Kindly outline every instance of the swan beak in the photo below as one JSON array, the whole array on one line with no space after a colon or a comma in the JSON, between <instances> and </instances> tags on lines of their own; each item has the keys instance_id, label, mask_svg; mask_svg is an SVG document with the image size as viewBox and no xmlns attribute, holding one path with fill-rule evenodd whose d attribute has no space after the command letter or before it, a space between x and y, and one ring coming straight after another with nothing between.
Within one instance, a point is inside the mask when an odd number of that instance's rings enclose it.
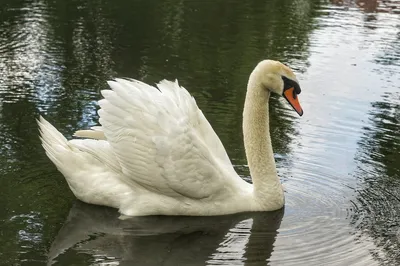
<instances>
[{"instance_id":1,"label":"swan beak","mask_svg":"<svg viewBox=\"0 0 400 266\"><path fill-rule=\"evenodd\" d=\"M297 93L295 92L295 88L293 87L290 88L285 90L283 94L283 96L289 103L296 112L301 116L303 115L303 110L300 104Z\"/></svg>"}]
</instances>

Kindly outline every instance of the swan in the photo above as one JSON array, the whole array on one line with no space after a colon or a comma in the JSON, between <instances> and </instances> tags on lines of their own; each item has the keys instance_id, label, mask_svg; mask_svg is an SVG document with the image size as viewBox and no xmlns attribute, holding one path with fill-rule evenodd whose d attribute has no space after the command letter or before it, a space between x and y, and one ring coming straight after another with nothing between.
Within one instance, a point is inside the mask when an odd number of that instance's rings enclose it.
<instances>
[{"instance_id":1,"label":"swan","mask_svg":"<svg viewBox=\"0 0 400 266\"><path fill-rule=\"evenodd\" d=\"M249 77L243 115L243 131L245 150L253 185L243 180L235 171L222 143L188 91L175 82L164 80L157 84L157 88L133 79L117 79L108 82L110 89L101 91L103 98L99 102L99 125L88 130L80 130L75 133L76 138L68 141L56 128L40 116L38 122L41 141L47 155L64 176L73 194L83 202L117 208L123 216L172 215L202 216L221 215L250 211L272 211L284 207L284 192L277 174L270 137L268 104L271 92L283 96L300 116L304 114L297 96L301 91L297 78L290 68L280 62L271 60L262 60L255 68Z\"/></svg>"}]
</instances>

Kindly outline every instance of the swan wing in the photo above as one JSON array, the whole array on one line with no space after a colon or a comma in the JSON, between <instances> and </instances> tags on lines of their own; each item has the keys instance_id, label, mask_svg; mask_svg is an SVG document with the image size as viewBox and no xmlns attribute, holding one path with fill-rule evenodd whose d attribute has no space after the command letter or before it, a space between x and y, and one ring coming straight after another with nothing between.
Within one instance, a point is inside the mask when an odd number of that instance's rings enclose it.
<instances>
[{"instance_id":1,"label":"swan wing","mask_svg":"<svg viewBox=\"0 0 400 266\"><path fill-rule=\"evenodd\" d=\"M103 99L99 101L100 108L99 112L100 120L105 137L112 147L121 167L123 181L133 185L138 184L156 193L174 197L183 197L199 199L208 197L224 187L224 168L231 163L222 144L198 107L194 99L188 92L176 82L163 81L158 84L157 88L135 80L117 79L108 83L111 89L102 91Z\"/></svg>"},{"instance_id":2,"label":"swan wing","mask_svg":"<svg viewBox=\"0 0 400 266\"><path fill-rule=\"evenodd\" d=\"M74 137L84 138L102 140L106 140L104 133L101 127L102 126L93 126L95 127L91 127L91 129L87 130L79 130L74 133Z\"/></svg>"},{"instance_id":3,"label":"swan wing","mask_svg":"<svg viewBox=\"0 0 400 266\"><path fill-rule=\"evenodd\" d=\"M73 139L68 142L72 145L72 147L76 148L82 152L90 154L91 156L99 161L110 169L117 173L121 172L121 168L119 162L116 157L110 144L110 143L104 140L82 139Z\"/></svg>"}]
</instances>

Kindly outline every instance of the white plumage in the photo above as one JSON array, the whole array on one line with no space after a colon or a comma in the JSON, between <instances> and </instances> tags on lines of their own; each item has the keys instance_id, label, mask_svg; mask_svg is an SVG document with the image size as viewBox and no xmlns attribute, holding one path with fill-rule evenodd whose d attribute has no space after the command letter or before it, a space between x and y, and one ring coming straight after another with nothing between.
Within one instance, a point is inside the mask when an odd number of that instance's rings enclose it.
<instances>
[{"instance_id":1,"label":"white plumage","mask_svg":"<svg viewBox=\"0 0 400 266\"><path fill-rule=\"evenodd\" d=\"M220 140L187 90L179 86L177 82L161 81L156 88L136 80L117 79L108 83L111 89L102 91L103 99L99 101L100 108L99 113L101 125L88 130L76 131L75 136L87 138L67 141L51 124L41 117L38 122L40 129L42 142L47 155L65 177L72 191L77 198L85 202L118 208L122 214L130 216L135 215L216 215L247 211L273 210L283 206L283 193L274 168L272 177L264 177L269 183L266 189L254 187L240 178L235 171ZM269 62L265 67L260 63L258 67L270 72L274 69L279 72L275 61L262 61ZM268 159L266 167L276 167L268 154L259 154ZM265 90L259 81L250 91ZM268 135L259 137L267 140L270 146L270 139ZM269 91L264 100L267 107L269 95ZM256 126L249 131L258 131ZM264 119L268 122L268 113Z\"/></svg>"}]
</instances>

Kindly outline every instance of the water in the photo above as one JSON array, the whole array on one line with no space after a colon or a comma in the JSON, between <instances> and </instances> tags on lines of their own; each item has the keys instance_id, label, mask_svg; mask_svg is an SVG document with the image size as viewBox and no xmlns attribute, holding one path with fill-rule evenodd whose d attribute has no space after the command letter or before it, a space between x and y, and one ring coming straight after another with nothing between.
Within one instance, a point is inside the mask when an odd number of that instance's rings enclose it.
<instances>
[{"instance_id":1,"label":"water","mask_svg":"<svg viewBox=\"0 0 400 266\"><path fill-rule=\"evenodd\" d=\"M155 1L119 1L2 0L0 13L0 207L0 265L336 265L400 265L400 25L399 21L400 1L242 1L185 1L181 0ZM96 112L100 89L106 88L105 80L120 76L132 77L152 83L164 78L178 79L196 98L199 105L222 140L239 174L248 181L249 175L242 144L241 115L248 75L257 62L265 58L277 59L291 66L298 74L303 91L300 97L305 113L300 119L283 101L273 98L271 105L271 130L278 171L286 190L286 205L284 210L270 213L248 213L217 217L147 217L119 220L116 210L84 204L75 200L64 179L47 158L40 145L35 119L41 113L68 137L76 130L97 124Z\"/></svg>"}]
</instances>

